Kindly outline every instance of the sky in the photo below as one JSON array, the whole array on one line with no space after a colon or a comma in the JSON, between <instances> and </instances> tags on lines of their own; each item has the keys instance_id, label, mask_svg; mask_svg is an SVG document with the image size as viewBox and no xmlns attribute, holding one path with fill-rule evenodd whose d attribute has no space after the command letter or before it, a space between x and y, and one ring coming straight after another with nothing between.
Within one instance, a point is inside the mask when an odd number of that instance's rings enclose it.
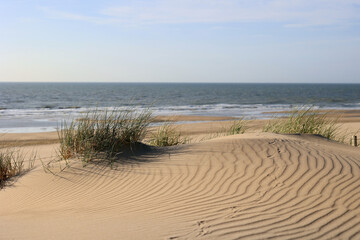
<instances>
[{"instance_id":1,"label":"sky","mask_svg":"<svg viewBox=\"0 0 360 240\"><path fill-rule=\"evenodd\" d=\"M157 0L145 1L105 0L99 1L87 0L0 0L0 82L218 82L337 83L360 83L360 0Z\"/></svg>"}]
</instances>

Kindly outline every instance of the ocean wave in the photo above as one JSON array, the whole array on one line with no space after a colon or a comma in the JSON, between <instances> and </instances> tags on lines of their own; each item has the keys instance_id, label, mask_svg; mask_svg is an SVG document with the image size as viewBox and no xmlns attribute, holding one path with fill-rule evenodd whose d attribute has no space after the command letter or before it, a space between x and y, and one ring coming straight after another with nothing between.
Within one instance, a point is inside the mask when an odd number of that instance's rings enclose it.
<instances>
[{"instance_id":1,"label":"ocean wave","mask_svg":"<svg viewBox=\"0 0 360 240\"><path fill-rule=\"evenodd\" d=\"M124 111L132 110L130 111L142 111L148 109L157 115L168 115L189 114L193 115L197 114L204 115L220 115L229 116L243 114L250 115L255 114L257 115L269 112L280 111L286 111L297 107L312 106L300 104L299 105L289 104L206 104L204 105L193 105L171 106L154 106L149 108L141 105L137 106L111 107L89 107L91 108L77 106L58 108L44 108L22 109L0 109L0 118L13 117L27 117L31 116L36 117L44 117L73 115L77 115L96 110L99 111L111 111L115 110ZM351 104L323 105L311 105L316 109L338 109L342 108L351 109L360 109L360 103L353 103Z\"/></svg>"},{"instance_id":2,"label":"ocean wave","mask_svg":"<svg viewBox=\"0 0 360 240\"><path fill-rule=\"evenodd\" d=\"M18 128L20 132L37 131L53 131L62 121L76 119L82 115L94 110L101 111L110 111L114 110L125 111L129 110L139 112L148 109L155 115L186 115L221 116L244 117L247 119L265 119L272 118L275 112L287 111L297 107L302 107L307 105L281 104L206 104L202 105L163 106L153 106L149 108L142 105L115 107L82 107L78 106L63 108L44 108L22 109L4 109L0 110L0 132L6 132L6 129L10 129L10 132L19 131L14 128ZM353 104L319 105L314 105L314 109L360 109L360 103L351 103ZM31 129L25 131L24 128Z\"/></svg>"}]
</instances>

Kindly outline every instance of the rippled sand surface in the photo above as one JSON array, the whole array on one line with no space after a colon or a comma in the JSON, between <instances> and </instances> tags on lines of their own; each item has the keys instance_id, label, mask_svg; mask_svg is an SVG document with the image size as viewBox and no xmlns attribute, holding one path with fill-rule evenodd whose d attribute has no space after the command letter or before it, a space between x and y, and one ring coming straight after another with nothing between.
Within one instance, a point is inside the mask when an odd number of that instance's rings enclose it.
<instances>
[{"instance_id":1,"label":"rippled sand surface","mask_svg":"<svg viewBox=\"0 0 360 240\"><path fill-rule=\"evenodd\" d=\"M112 169L102 164L95 165L89 164L84 169L79 162L72 162L71 167L62 172L58 171L57 176L44 172L41 165L11 185L0 191L0 239L360 239L360 153L359 149L312 136L296 136L261 133L246 134L219 138L193 144L163 149L147 150L126 158ZM54 158L57 144L37 146L38 155L44 161Z\"/></svg>"}]
</instances>

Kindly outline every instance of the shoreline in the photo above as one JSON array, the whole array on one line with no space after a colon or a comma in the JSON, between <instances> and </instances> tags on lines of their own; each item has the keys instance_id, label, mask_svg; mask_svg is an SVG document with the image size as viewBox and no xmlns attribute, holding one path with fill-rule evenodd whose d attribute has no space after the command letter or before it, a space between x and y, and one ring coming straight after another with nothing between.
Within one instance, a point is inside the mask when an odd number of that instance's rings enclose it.
<instances>
[{"instance_id":1,"label":"shoreline","mask_svg":"<svg viewBox=\"0 0 360 240\"><path fill-rule=\"evenodd\" d=\"M262 104L250 103L235 103L231 101L227 104L219 103L223 101L207 104L201 102L197 105L187 102L182 105L177 105L179 102L164 106L149 106L145 104L136 105L135 103L118 108L106 106L100 108L80 104L70 103L63 106L54 105L54 108L43 108L40 106L36 106L20 108L4 107L0 112L0 133L8 133L43 132L56 131L56 128L65 120L70 121L81 117L88 112L95 109L112 111L114 108L120 111L126 111L130 109L137 111L150 110L154 115L159 117L176 115L183 116L191 116L189 121L184 118L184 123L197 120L191 120L191 118L201 117L209 118L210 116L214 118L220 118L235 117L233 118L245 117L245 119L270 119L279 114L283 114L297 106L301 107L302 105L286 103L266 103ZM315 108L320 108L322 112L325 109L329 109L329 111L340 111L344 110L348 112L360 111L359 104L355 102L333 108L333 105L314 105ZM73 105L78 105L78 107L68 107ZM203 119L198 120L203 122Z\"/></svg>"},{"instance_id":2,"label":"shoreline","mask_svg":"<svg viewBox=\"0 0 360 240\"><path fill-rule=\"evenodd\" d=\"M185 136L194 136L198 137L217 133L228 126L239 118L231 117L182 115L163 115L161 116L154 116L152 122L160 125L168 122L174 124L179 131ZM51 144L58 142L58 136L56 131L51 131L47 132L16 133L0 133L0 143L13 146L17 145L24 146L32 145ZM338 124L340 125L342 131L355 132L360 132L360 110L338 110L334 111L322 110L319 112L330 112L329 117L338 119ZM246 120L250 132L261 132L262 128L270 119L254 119L250 120ZM274 114L286 114L290 111L282 111L280 112L270 112ZM156 124L155 126L149 128L150 132L157 128Z\"/></svg>"}]
</instances>

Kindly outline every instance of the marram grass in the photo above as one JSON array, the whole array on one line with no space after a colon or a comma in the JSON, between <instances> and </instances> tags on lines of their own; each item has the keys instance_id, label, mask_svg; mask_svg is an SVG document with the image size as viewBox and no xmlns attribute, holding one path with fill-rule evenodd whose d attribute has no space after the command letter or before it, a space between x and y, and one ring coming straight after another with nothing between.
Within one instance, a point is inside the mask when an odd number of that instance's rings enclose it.
<instances>
[{"instance_id":1,"label":"marram grass","mask_svg":"<svg viewBox=\"0 0 360 240\"><path fill-rule=\"evenodd\" d=\"M244 134L247 130L248 128L246 120L245 121L243 117L238 120L234 121L233 120L229 127L224 127L219 131L208 135L199 140L201 141L200 142L216 138L232 135L240 134Z\"/></svg>"},{"instance_id":2,"label":"marram grass","mask_svg":"<svg viewBox=\"0 0 360 240\"><path fill-rule=\"evenodd\" d=\"M12 178L20 175L25 173L31 169L33 167L35 159L35 154L32 155L27 157L26 154L21 153L20 150L16 149L7 149L4 148L0 149L0 189L4 186L6 182L10 180ZM26 168L25 164L25 160L27 160L29 164Z\"/></svg>"},{"instance_id":3,"label":"marram grass","mask_svg":"<svg viewBox=\"0 0 360 240\"><path fill-rule=\"evenodd\" d=\"M65 120L58 131L58 135L60 142L59 156L65 160L72 158L81 158L85 163L95 158L102 157L106 159L113 159L118 154L130 148L134 144L140 142L146 134L147 128L150 123L151 117L151 112L145 111L138 113L131 111L125 111L116 109L112 111L107 111L95 110L87 113L79 120L68 123Z\"/></svg>"},{"instance_id":4,"label":"marram grass","mask_svg":"<svg viewBox=\"0 0 360 240\"><path fill-rule=\"evenodd\" d=\"M233 122L229 129L228 128L227 134L230 135L241 134L245 133L245 132L247 128L245 120L242 118L238 120Z\"/></svg>"},{"instance_id":5,"label":"marram grass","mask_svg":"<svg viewBox=\"0 0 360 240\"><path fill-rule=\"evenodd\" d=\"M176 128L171 124L165 124L161 126L160 126L155 133L151 134L151 136L149 140L149 143L154 146L160 146L158 147L168 146L172 146L176 145L185 144L191 141L187 138L182 136L180 132L176 130Z\"/></svg>"},{"instance_id":6,"label":"marram grass","mask_svg":"<svg viewBox=\"0 0 360 240\"><path fill-rule=\"evenodd\" d=\"M289 134L311 134L320 135L328 139L336 140L336 138L338 131L337 119L333 120L328 117L328 113L322 113L313 109L311 106L307 108L300 108L296 109L291 112L290 116L285 119L280 119L269 121L269 123L263 127L263 131L266 132L282 133Z\"/></svg>"}]
</instances>

